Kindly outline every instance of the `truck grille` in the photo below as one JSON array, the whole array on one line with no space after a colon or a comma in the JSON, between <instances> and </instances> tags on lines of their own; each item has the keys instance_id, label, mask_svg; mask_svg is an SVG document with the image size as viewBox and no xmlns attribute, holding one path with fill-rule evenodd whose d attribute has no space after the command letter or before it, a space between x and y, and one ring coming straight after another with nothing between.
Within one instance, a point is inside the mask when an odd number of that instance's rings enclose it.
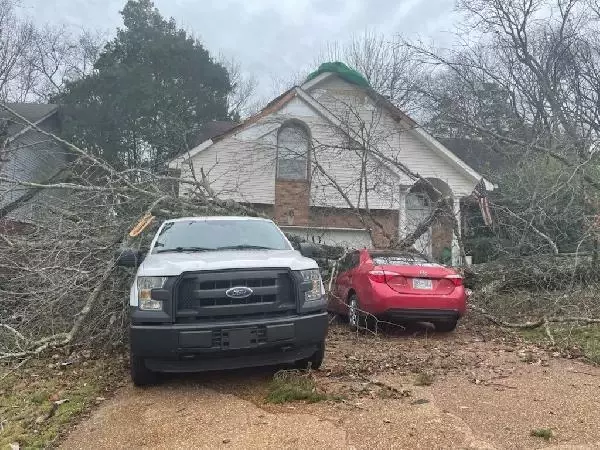
<instances>
[{"instance_id":1,"label":"truck grille","mask_svg":"<svg viewBox=\"0 0 600 450\"><path fill-rule=\"evenodd\" d=\"M183 318L205 318L216 319L234 316L254 315L264 313L283 312L297 308L291 280L288 270L282 269L269 270L230 271L216 272L188 273L184 275L177 288L176 302L177 306L177 316ZM251 295L245 298L233 298L226 295L227 290L236 287L248 287L253 291Z\"/></svg>"}]
</instances>

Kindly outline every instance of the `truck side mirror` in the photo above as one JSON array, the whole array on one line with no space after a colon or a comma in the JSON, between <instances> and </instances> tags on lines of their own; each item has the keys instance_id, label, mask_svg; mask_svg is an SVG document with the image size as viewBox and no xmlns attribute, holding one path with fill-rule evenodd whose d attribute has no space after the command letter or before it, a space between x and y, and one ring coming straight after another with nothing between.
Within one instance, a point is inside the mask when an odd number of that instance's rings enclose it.
<instances>
[{"instance_id":1,"label":"truck side mirror","mask_svg":"<svg viewBox=\"0 0 600 450\"><path fill-rule=\"evenodd\" d=\"M117 258L116 265L123 267L138 267L143 260L145 255L143 251L135 249L124 249L117 252Z\"/></svg>"}]
</instances>

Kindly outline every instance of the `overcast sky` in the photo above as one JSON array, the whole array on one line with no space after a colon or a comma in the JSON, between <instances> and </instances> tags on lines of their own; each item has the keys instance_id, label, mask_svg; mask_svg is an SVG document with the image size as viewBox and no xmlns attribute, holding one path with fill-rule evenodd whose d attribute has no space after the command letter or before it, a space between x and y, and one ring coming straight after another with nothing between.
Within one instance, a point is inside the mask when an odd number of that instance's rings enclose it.
<instances>
[{"instance_id":1,"label":"overcast sky","mask_svg":"<svg viewBox=\"0 0 600 450\"><path fill-rule=\"evenodd\" d=\"M452 29L454 0L155 0L155 4L164 16L174 17L179 25L199 37L213 54L221 52L238 60L246 72L254 74L259 81L261 95L273 95L273 80L289 78L312 63L319 49L328 41L342 41L367 29L380 31L390 35L401 33L405 35L443 40L447 31ZM82 28L92 29L114 33L114 29L122 24L119 13L126 0L21 0L24 13L39 23L67 24L75 29Z\"/></svg>"}]
</instances>

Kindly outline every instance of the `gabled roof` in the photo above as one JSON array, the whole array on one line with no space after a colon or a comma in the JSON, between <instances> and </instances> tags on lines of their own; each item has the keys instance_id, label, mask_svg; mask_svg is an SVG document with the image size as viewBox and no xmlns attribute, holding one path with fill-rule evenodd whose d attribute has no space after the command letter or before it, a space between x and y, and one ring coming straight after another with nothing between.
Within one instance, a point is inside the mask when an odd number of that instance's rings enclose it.
<instances>
[{"instance_id":1,"label":"gabled roof","mask_svg":"<svg viewBox=\"0 0 600 450\"><path fill-rule=\"evenodd\" d=\"M331 72L323 72L311 78L302 85L293 87L270 102L258 113L252 116L237 126L220 135L202 143L192 150L171 161L168 166L173 167L180 163L193 157L200 152L208 148L214 143L242 130L252 125L262 118L279 110L295 97L301 98L311 107L326 119L335 124L339 119L307 92L317 85L338 74ZM422 128L410 117L398 108L390 101L370 87L358 86L359 90L363 88L375 104L385 109L397 122L403 122L416 132L419 137L425 141L432 148L462 171L475 180L479 181L484 177L480 174ZM494 190L494 184L484 178L487 190Z\"/></svg>"},{"instance_id":2,"label":"gabled roof","mask_svg":"<svg viewBox=\"0 0 600 450\"><path fill-rule=\"evenodd\" d=\"M476 170L486 176L491 177L499 170L507 166L510 162L509 158L504 154L494 150L494 148L480 140L461 138L437 138L441 143L451 151Z\"/></svg>"},{"instance_id":3,"label":"gabled roof","mask_svg":"<svg viewBox=\"0 0 600 450\"><path fill-rule=\"evenodd\" d=\"M188 139L188 143L192 148L195 147L203 142L225 133L240 124L233 121L212 121L210 122L206 122L190 133L190 137Z\"/></svg>"},{"instance_id":4,"label":"gabled roof","mask_svg":"<svg viewBox=\"0 0 600 450\"><path fill-rule=\"evenodd\" d=\"M262 118L279 110L295 97L295 88L291 88L270 102L260 111L239 124L230 128L226 131L220 134L218 134L205 141L200 143L193 149L178 156L169 162L169 167L176 168L177 164L190 159L200 152L209 147L214 143L219 141L230 135L240 131L252 125Z\"/></svg>"},{"instance_id":5,"label":"gabled roof","mask_svg":"<svg viewBox=\"0 0 600 450\"><path fill-rule=\"evenodd\" d=\"M58 112L59 106L55 104L18 103L8 103L5 105L32 123L36 124ZM0 126L3 127L6 123L9 138L10 138L30 127L27 124L23 123L6 109L0 107Z\"/></svg>"}]
</instances>

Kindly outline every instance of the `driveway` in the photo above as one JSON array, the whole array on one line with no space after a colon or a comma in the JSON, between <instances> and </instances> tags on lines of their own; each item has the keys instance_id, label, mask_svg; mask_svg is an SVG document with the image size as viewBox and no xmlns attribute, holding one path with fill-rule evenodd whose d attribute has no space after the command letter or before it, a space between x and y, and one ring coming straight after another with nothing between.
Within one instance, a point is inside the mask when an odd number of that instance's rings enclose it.
<instances>
[{"instance_id":1,"label":"driveway","mask_svg":"<svg viewBox=\"0 0 600 450\"><path fill-rule=\"evenodd\" d=\"M600 448L600 369L578 361L559 358L503 334L466 326L449 335L432 334L422 329L371 336L352 333L342 326L333 326L330 332L326 364L314 377L318 388L336 399L312 404L292 403L274 405L264 402L275 369L247 370L172 377L159 386L146 389L124 388L72 431L62 444L64 449L113 448L233 448L237 449L326 448L360 449L385 448L479 448ZM548 440L530 435L532 430L551 429L553 436Z\"/></svg>"}]
</instances>

